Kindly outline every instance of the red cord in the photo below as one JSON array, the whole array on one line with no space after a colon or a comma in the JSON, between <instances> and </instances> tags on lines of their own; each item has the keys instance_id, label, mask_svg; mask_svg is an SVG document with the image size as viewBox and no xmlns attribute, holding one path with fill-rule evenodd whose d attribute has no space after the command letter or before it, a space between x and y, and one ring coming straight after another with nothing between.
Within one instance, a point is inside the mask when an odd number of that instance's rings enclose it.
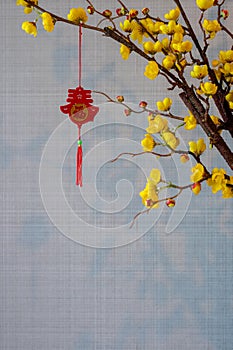
<instances>
[{"instance_id":1,"label":"red cord","mask_svg":"<svg viewBox=\"0 0 233 350\"><path fill-rule=\"evenodd\" d=\"M81 81L82 65L82 26L80 23L79 28L79 37L78 41L79 57L79 64L78 71L79 77L78 75L79 86L81 86Z\"/></svg>"},{"instance_id":2,"label":"red cord","mask_svg":"<svg viewBox=\"0 0 233 350\"><path fill-rule=\"evenodd\" d=\"M81 138L80 133L81 126L78 126L78 144L77 149L76 166L76 185L82 186L82 142Z\"/></svg>"},{"instance_id":3,"label":"red cord","mask_svg":"<svg viewBox=\"0 0 233 350\"><path fill-rule=\"evenodd\" d=\"M79 124L78 129L78 143L76 161L76 185L82 186L82 148L81 131L81 127ZM79 87L81 87L81 83L82 63L82 26L80 23L79 27L78 46L79 53L78 54L79 59L78 66L78 75Z\"/></svg>"}]
</instances>

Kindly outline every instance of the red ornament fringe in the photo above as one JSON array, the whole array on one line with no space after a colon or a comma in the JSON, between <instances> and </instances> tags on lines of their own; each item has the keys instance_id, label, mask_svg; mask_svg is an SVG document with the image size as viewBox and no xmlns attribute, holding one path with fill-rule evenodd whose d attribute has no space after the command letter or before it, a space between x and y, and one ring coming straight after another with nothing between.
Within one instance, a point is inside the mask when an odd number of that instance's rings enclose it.
<instances>
[{"instance_id":1,"label":"red ornament fringe","mask_svg":"<svg viewBox=\"0 0 233 350\"><path fill-rule=\"evenodd\" d=\"M80 138L78 141L77 155L76 172L76 185L82 186L82 142Z\"/></svg>"}]
</instances>

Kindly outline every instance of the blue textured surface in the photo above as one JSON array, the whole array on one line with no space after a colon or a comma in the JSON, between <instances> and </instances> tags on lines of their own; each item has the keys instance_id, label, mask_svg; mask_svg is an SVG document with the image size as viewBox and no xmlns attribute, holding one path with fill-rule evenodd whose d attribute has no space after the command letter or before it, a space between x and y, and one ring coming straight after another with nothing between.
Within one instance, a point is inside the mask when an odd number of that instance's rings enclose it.
<instances>
[{"instance_id":1,"label":"blue textured surface","mask_svg":"<svg viewBox=\"0 0 233 350\"><path fill-rule=\"evenodd\" d=\"M0 215L1 220L0 311L0 350L93 350L231 350L233 346L232 338L233 320L233 257L232 200L224 200L218 195L212 195L206 185L198 197L193 197L179 226L169 236L165 232L170 208L163 209L153 228L132 243L121 247L109 249L97 249L84 246L69 239L60 233L50 220L41 200L39 184L39 170L42 153L46 143L52 133L64 119L58 108L65 101L67 88L77 86L77 55L75 30L59 23L51 34L41 31L36 39L28 36L19 28L26 16L21 9L16 7L14 1L4 1L0 24L1 28L0 34L2 43L1 68L2 83L0 87L1 105L1 196L2 200ZM121 60L117 45L100 36L84 32L83 83L86 87L107 92L113 97L123 93L131 103L146 99L154 106L155 101L166 96L167 92L143 76L145 62L133 56L127 63ZM73 181L75 145L69 151L63 165L63 182L65 195L70 205L83 221L82 226L76 228L85 234L86 223L110 228L129 221L141 206L137 194L143 186L144 174L125 159L111 165L102 163L102 155L98 154L95 164L84 162L84 175L96 171L96 183L87 189L91 192L96 187L100 196L108 202L117 199L116 182L123 178L130 180L135 191L128 207L115 215L100 213L97 200L96 208L91 208L85 203L85 176L82 199ZM84 135L84 149L86 153L102 142L117 137L117 142L110 150L110 159L119 154L120 138L139 140L144 132L137 127L121 125L124 115L114 111L117 125L109 124L95 126ZM55 0L51 6L54 12L65 14L74 3ZM155 7L154 1L127 1L128 5ZM162 3L156 11L161 15L173 6L172 0ZM165 162L164 169L168 179L174 168L174 163ZM195 13L195 2L190 0L185 2L190 13ZM210 157L207 162L219 166L225 166L223 162L216 163ZM221 36L217 43L227 50L227 43L221 41ZM95 2L103 9L106 5L103 0ZM101 105L103 99L95 95L96 103ZM108 1L108 8L116 6L115 1ZM79 6L86 6L86 2L79 0ZM132 116L129 122L142 117ZM128 76L137 76L136 82ZM226 5L233 10L229 0ZM179 208L176 215L183 214ZM128 198L127 190L122 195Z\"/></svg>"}]
</instances>

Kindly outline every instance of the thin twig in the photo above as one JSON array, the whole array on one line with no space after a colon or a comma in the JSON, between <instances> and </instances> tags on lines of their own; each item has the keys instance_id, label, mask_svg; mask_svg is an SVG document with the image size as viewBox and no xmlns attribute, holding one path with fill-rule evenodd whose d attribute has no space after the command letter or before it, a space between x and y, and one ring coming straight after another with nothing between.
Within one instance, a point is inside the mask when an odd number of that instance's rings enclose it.
<instances>
[{"instance_id":1,"label":"thin twig","mask_svg":"<svg viewBox=\"0 0 233 350\"><path fill-rule=\"evenodd\" d=\"M117 101L110 97L107 93L95 90L94 90L91 92L102 95L106 97L108 102L109 102L122 105L133 113L137 114L141 114L145 112L147 112L153 114L159 114L163 116L167 117L171 119L179 120L180 121L184 121L184 119L185 118L174 115L170 112L166 113L164 113L158 110L153 110L145 107L139 111L133 109L128 105L126 103Z\"/></svg>"},{"instance_id":2,"label":"thin twig","mask_svg":"<svg viewBox=\"0 0 233 350\"><path fill-rule=\"evenodd\" d=\"M128 152L124 152L120 153L117 157L109 161L110 162L114 162L118 160L118 159L124 155L131 155L132 157L139 156L145 154L150 154L154 155L158 157L169 157L173 154L172 153L162 154L151 151L145 151L137 153Z\"/></svg>"}]
</instances>

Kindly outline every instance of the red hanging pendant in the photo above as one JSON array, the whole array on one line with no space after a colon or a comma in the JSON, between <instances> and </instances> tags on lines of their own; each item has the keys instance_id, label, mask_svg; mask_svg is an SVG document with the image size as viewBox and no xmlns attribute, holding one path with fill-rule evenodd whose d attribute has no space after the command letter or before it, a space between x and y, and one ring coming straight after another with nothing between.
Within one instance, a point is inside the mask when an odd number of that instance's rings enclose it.
<instances>
[{"instance_id":1,"label":"red hanging pendant","mask_svg":"<svg viewBox=\"0 0 233 350\"><path fill-rule=\"evenodd\" d=\"M60 107L61 113L68 114L71 121L77 125L78 129L78 142L76 161L76 185L82 186L82 150L81 127L82 125L90 121L93 121L95 117L99 110L99 108L90 104L94 101L91 97L91 90L85 90L81 85L81 73L82 69L81 58L81 46L82 28L80 24L79 29L79 86L74 89L68 89L68 96L67 100L68 104Z\"/></svg>"}]
</instances>

